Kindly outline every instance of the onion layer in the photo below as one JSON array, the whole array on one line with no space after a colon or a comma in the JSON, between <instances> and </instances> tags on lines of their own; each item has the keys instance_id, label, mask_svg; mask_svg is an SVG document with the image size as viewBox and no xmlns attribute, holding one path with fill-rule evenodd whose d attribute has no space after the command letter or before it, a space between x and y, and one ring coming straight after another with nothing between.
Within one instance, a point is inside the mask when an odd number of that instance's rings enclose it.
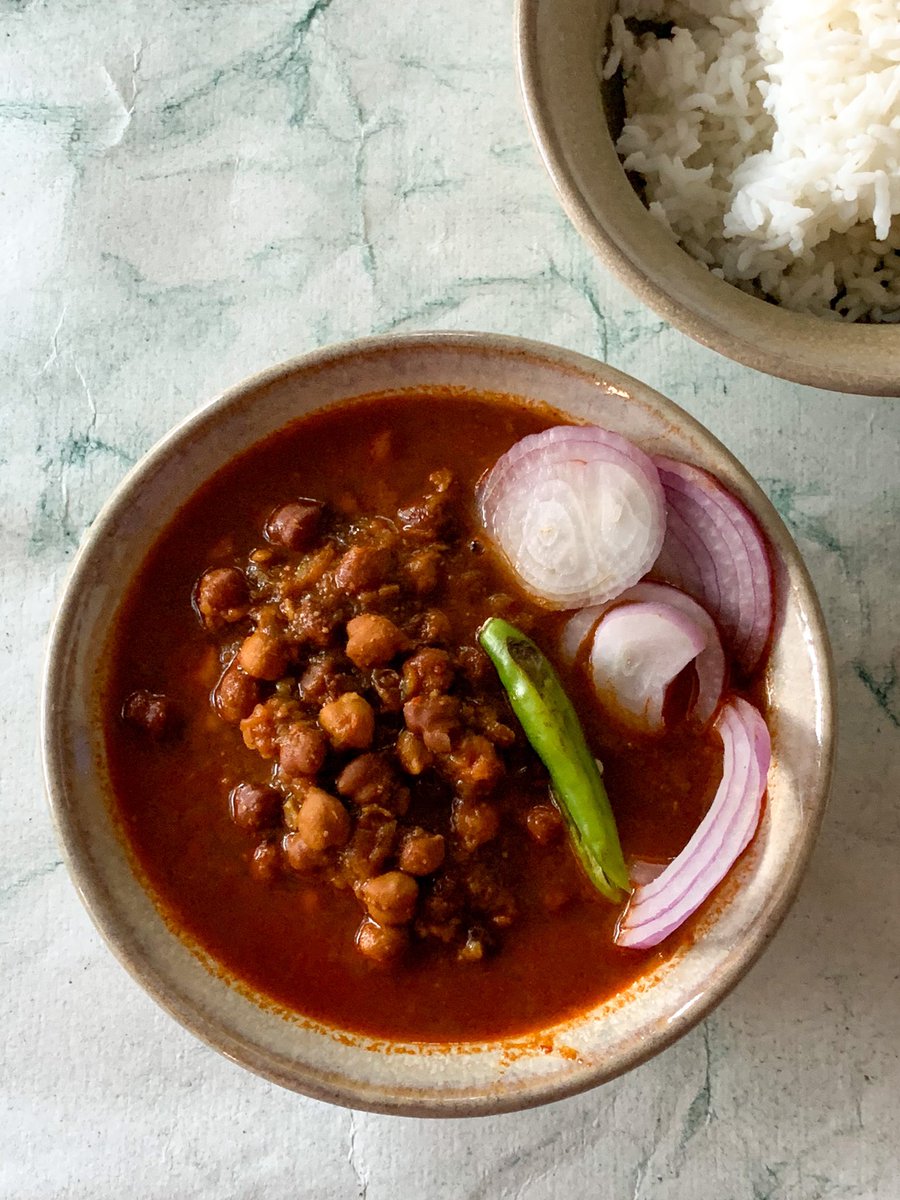
<instances>
[{"instance_id":1,"label":"onion layer","mask_svg":"<svg viewBox=\"0 0 900 1200\"><path fill-rule=\"evenodd\" d=\"M698 686L698 690L689 714L694 721L705 727L712 718L719 705L725 685L726 663L718 631L714 622L705 609L687 594L670 585L642 581L608 604L583 609L575 614L566 622L560 639L560 649L565 662L574 662L588 637L603 617L611 608L632 603L640 603L665 605L678 610L701 627L706 643L694 660Z\"/></svg>"},{"instance_id":2,"label":"onion layer","mask_svg":"<svg viewBox=\"0 0 900 1200\"><path fill-rule=\"evenodd\" d=\"M770 639L773 617L773 593L772 570L764 538L752 514L711 475L696 467L657 456L655 460L665 492L668 513L665 540L652 574L680 588L698 600L716 620L738 663L749 675L757 668Z\"/></svg>"},{"instance_id":3,"label":"onion layer","mask_svg":"<svg viewBox=\"0 0 900 1200\"><path fill-rule=\"evenodd\" d=\"M745 700L736 697L723 707L716 724L724 746L723 776L710 809L683 851L653 881L636 887L614 938L619 946L641 949L656 946L678 928L703 902L718 885L750 841L757 828L771 755L769 732L759 712Z\"/></svg>"},{"instance_id":4,"label":"onion layer","mask_svg":"<svg viewBox=\"0 0 900 1200\"><path fill-rule=\"evenodd\" d=\"M657 603L629 603L613 607L601 620L596 630L590 660L593 682L602 705L626 723L642 731L654 733L663 730L663 709L668 688L681 671L700 654L706 644L706 634L699 624L674 607Z\"/></svg>"},{"instance_id":5,"label":"onion layer","mask_svg":"<svg viewBox=\"0 0 900 1200\"><path fill-rule=\"evenodd\" d=\"M553 609L565 609L606 602L637 582L651 567L659 554L665 531L664 497L656 468L646 454L622 436L593 426L560 426L524 438L499 459L480 485L479 500L484 526L510 562L526 589Z\"/></svg>"}]
</instances>

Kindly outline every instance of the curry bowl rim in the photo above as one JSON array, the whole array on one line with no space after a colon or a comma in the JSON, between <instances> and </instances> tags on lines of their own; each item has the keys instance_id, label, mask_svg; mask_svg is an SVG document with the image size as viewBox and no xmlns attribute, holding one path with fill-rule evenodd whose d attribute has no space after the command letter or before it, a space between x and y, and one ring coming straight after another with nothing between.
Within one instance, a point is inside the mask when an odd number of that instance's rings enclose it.
<instances>
[{"instance_id":1,"label":"curry bowl rim","mask_svg":"<svg viewBox=\"0 0 900 1200\"><path fill-rule=\"evenodd\" d=\"M815 591L797 547L775 511L748 473L707 429L677 405L638 380L586 356L535 341L493 334L425 332L367 338L324 347L255 373L187 416L149 450L120 482L88 530L71 565L51 631L44 672L41 711L41 743L45 788L56 832L79 897L110 949L137 982L176 1020L209 1045L258 1074L294 1090L349 1107L418 1116L483 1115L531 1107L581 1092L631 1069L672 1044L718 1004L756 960L787 913L801 881L824 811L830 785L834 748L834 685L830 646ZM762 500L755 509L768 535L788 558L804 599L816 652L813 668L822 691L821 755L809 790L801 844L794 848L790 873L764 922L717 985L703 993L689 1011L678 1014L646 1041L623 1050L616 1061L564 1077L535 1089L517 1087L488 1093L442 1095L439 1085L429 1097L411 1095L403 1088L368 1088L351 1079L332 1081L301 1069L285 1072L243 1034L223 1026L221 1019L192 1005L177 981L148 966L91 858L78 817L78 782L66 770L67 702L58 697L55 682L64 675L83 590L91 586L91 559L123 507L151 474L195 434L271 384L347 360L369 355L427 352L433 350L538 360L554 371L567 371L638 392L642 398L734 465ZM193 485L195 489L229 460L226 456Z\"/></svg>"}]
</instances>

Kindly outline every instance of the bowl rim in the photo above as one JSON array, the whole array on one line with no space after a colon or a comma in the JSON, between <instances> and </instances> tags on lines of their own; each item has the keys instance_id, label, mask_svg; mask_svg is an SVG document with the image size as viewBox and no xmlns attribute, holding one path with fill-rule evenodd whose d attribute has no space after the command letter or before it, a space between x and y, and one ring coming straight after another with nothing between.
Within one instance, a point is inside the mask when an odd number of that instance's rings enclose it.
<instances>
[{"instance_id":1,"label":"bowl rim","mask_svg":"<svg viewBox=\"0 0 900 1200\"><path fill-rule=\"evenodd\" d=\"M41 687L40 735L44 788L57 839L73 884L92 921L114 956L157 1004L203 1042L254 1073L293 1091L351 1108L396 1115L442 1117L490 1115L538 1106L584 1092L627 1072L668 1047L711 1012L740 981L768 945L794 901L818 835L830 791L835 749L835 685L832 649L816 592L801 554L773 505L731 452L693 416L648 385L593 358L546 343L507 335L472 332L425 331L367 337L322 347L254 373L190 413L152 446L123 477L85 532L64 581L50 630ZM644 393L660 411L725 456L751 483L767 524L767 534L797 574L816 655L815 673L821 687L821 753L812 786L805 790L803 838L775 900L735 961L727 963L716 983L613 1065L592 1064L571 1078L522 1086L484 1096L411 1099L402 1090L344 1080L338 1087L313 1075L301 1077L277 1068L266 1051L214 1021L169 978L147 966L129 936L103 882L92 873L84 836L65 802L68 786L63 761L59 708L52 684L60 674L78 606L80 591L89 577L91 556L129 496L182 442L246 396L274 382L363 355L395 352L399 349L453 351L535 359L553 368Z\"/></svg>"},{"instance_id":2,"label":"bowl rim","mask_svg":"<svg viewBox=\"0 0 900 1200\"><path fill-rule=\"evenodd\" d=\"M895 396L900 389L900 327L893 324L846 323L795 312L750 295L711 274L673 240L670 250L681 274L689 281L688 296L680 301L643 264L641 249L661 228L635 194L613 147L612 154L618 167L617 199L633 218L634 234L623 235L621 227L614 232L590 203L571 164L552 114L542 63L542 41L539 28L541 9L549 0L516 0L515 21L516 74L530 134L563 208L573 225L603 263L631 292L674 327L701 344L733 360L776 377L818 388L856 394ZM598 122L598 140L603 137L606 125Z\"/></svg>"}]
</instances>

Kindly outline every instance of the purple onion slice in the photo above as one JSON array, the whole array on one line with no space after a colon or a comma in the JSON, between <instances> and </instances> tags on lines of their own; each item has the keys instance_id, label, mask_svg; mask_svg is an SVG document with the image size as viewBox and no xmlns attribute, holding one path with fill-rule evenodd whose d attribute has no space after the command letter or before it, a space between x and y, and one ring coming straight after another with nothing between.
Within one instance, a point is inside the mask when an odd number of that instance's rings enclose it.
<instances>
[{"instance_id":1,"label":"purple onion slice","mask_svg":"<svg viewBox=\"0 0 900 1200\"><path fill-rule=\"evenodd\" d=\"M624 723L642 732L659 733L664 729L664 704L669 688L677 676L705 650L707 634L700 624L674 607L658 603L635 602L616 605L602 617L596 629L590 657L591 674L598 698L602 706Z\"/></svg>"},{"instance_id":2,"label":"purple onion slice","mask_svg":"<svg viewBox=\"0 0 900 1200\"><path fill-rule=\"evenodd\" d=\"M568 609L607 602L638 581L652 567L662 546L665 529L664 499L658 473L649 456L622 436L595 426L559 426L524 438L499 459L478 488L483 524L531 595L553 609Z\"/></svg>"},{"instance_id":3,"label":"purple onion slice","mask_svg":"<svg viewBox=\"0 0 900 1200\"><path fill-rule=\"evenodd\" d=\"M704 728L715 714L721 701L726 681L726 660L716 625L704 608L684 592L667 584L642 581L607 605L593 606L575 613L564 625L560 640L560 648L564 661L574 663L590 635L607 612L624 605L638 603L665 605L678 610L700 627L704 635L704 646L694 659L698 689L687 716Z\"/></svg>"},{"instance_id":4,"label":"purple onion slice","mask_svg":"<svg viewBox=\"0 0 900 1200\"><path fill-rule=\"evenodd\" d=\"M688 464L659 457L654 459L664 488L667 508L667 528L662 550L653 569L653 577L672 584L694 597L713 617L734 657L749 676L756 670L770 642L773 620L773 575L767 547L756 520L749 511L708 472Z\"/></svg>"},{"instance_id":5,"label":"purple onion slice","mask_svg":"<svg viewBox=\"0 0 900 1200\"><path fill-rule=\"evenodd\" d=\"M735 697L724 706L715 724L724 745L723 777L708 812L683 851L652 881L636 886L616 932L616 944L643 950L661 943L699 907L729 871L752 838L758 824L771 756L770 736L762 716L749 702Z\"/></svg>"}]
</instances>

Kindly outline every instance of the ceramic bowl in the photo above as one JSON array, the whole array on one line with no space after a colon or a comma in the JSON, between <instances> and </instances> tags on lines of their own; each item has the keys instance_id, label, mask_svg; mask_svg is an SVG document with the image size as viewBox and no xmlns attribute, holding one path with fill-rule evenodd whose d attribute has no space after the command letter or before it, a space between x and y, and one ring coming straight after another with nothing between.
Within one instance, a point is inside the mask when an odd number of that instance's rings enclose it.
<instances>
[{"instance_id":1,"label":"ceramic bowl","mask_svg":"<svg viewBox=\"0 0 900 1200\"><path fill-rule=\"evenodd\" d=\"M900 326L848 324L793 312L747 295L715 276L680 248L645 208L631 186L616 153L604 105L610 91L601 87L599 65L615 0L518 0L517 47L520 83L531 131L562 203L572 222L603 262L638 297L676 327L724 355L765 372L810 385L847 392L889 395L900 393Z\"/></svg>"},{"instance_id":2,"label":"ceramic bowl","mask_svg":"<svg viewBox=\"0 0 900 1200\"><path fill-rule=\"evenodd\" d=\"M319 351L270 370L226 392L175 429L128 475L89 530L75 562L52 633L43 700L43 750L48 796L69 867L82 899L114 953L147 991L183 1025L232 1059L286 1087L347 1106L413 1115L466 1115L498 1112L551 1101L610 1079L662 1050L704 1016L742 976L773 934L794 896L822 817L831 769L833 732L831 659L820 611L801 556L769 501L727 450L691 417L648 387L598 362L548 346L489 335L424 334L368 340ZM548 402L562 411L622 431L649 450L696 462L715 472L756 514L773 547L778 603L777 631L767 677L774 755L764 820L751 849L728 880L695 941L614 999L556 1027L507 1041L449 1046L386 1043L327 1027L279 1009L233 981L168 926L132 868L111 804L101 718L110 632L125 589L159 533L199 484L234 456L298 416L363 394L440 386L497 392Z\"/></svg>"}]
</instances>

